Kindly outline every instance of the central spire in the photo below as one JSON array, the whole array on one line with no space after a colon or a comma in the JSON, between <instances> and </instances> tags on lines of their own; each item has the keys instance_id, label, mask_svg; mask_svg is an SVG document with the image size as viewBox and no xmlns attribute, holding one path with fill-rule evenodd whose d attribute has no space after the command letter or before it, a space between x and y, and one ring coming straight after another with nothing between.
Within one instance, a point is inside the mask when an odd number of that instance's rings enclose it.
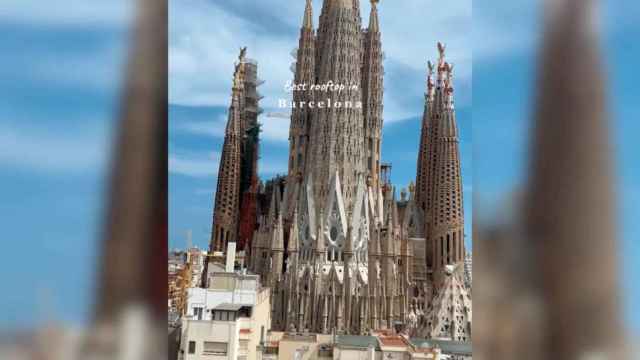
<instances>
[{"instance_id":1,"label":"central spire","mask_svg":"<svg viewBox=\"0 0 640 360\"><path fill-rule=\"evenodd\" d=\"M316 69L315 78L317 84L333 84L344 87L345 91L316 91L314 101L324 103L312 112L309 136L310 152L309 160L305 169L306 175L313 172L314 188L317 199L316 205L323 204L328 190L328 180L338 171L343 188L347 212L351 211L357 176L364 172L363 123L361 84L361 66L362 48L353 44L360 44L362 38L360 18L354 9L354 0L325 0L318 29L318 40L316 44Z\"/></svg>"}]
</instances>

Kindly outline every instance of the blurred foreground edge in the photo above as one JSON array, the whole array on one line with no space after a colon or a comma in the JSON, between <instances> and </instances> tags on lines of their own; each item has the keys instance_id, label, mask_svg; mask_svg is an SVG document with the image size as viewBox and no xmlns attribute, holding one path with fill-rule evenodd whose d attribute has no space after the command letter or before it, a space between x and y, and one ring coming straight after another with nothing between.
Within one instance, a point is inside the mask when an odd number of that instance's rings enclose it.
<instances>
[{"instance_id":1,"label":"blurred foreground edge","mask_svg":"<svg viewBox=\"0 0 640 360\"><path fill-rule=\"evenodd\" d=\"M115 149L103 242L99 260L100 264L94 320L79 355L83 359L116 359L120 360L159 359L166 358L167 335L166 318L167 283L166 278L167 248L167 128L167 0L138 0L136 20L126 73L125 87L122 92L120 120Z\"/></svg>"},{"instance_id":2,"label":"blurred foreground edge","mask_svg":"<svg viewBox=\"0 0 640 360\"><path fill-rule=\"evenodd\" d=\"M545 32L539 61L536 105L531 143L529 172L524 192L516 200L517 215L509 223L473 229L478 234L477 269L477 311L474 354L479 359L540 359L613 360L626 359L625 334L620 311L616 218L614 213L615 197L612 184L612 153L609 141L609 121L605 105L606 91L599 45L595 0L550 0L545 2Z\"/></svg>"}]
</instances>

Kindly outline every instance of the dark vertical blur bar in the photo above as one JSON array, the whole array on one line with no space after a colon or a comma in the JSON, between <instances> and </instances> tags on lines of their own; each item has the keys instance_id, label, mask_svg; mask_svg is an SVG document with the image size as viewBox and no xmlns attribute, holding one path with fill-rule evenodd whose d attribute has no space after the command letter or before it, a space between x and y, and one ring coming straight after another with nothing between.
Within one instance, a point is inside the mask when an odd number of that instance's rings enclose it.
<instances>
[{"instance_id":1,"label":"dark vertical blur bar","mask_svg":"<svg viewBox=\"0 0 640 360\"><path fill-rule=\"evenodd\" d=\"M114 322L128 306L141 305L160 323L166 324L166 312L167 214L167 0L139 0L137 8L138 15L135 23L122 100L121 116L116 143L103 245L100 261L101 265L96 304L95 321L98 326Z\"/></svg>"},{"instance_id":2,"label":"dark vertical blur bar","mask_svg":"<svg viewBox=\"0 0 640 360\"><path fill-rule=\"evenodd\" d=\"M609 142L609 125L605 102L606 92L598 43L595 0L558 0L548 1L546 29L539 70L537 111L535 118L530 179L525 216L527 235L536 250L535 268L540 280L543 308L544 358L567 359L621 359L613 354L622 348L623 328L620 319L617 268L617 243L612 182L612 153Z\"/></svg>"}]
</instances>

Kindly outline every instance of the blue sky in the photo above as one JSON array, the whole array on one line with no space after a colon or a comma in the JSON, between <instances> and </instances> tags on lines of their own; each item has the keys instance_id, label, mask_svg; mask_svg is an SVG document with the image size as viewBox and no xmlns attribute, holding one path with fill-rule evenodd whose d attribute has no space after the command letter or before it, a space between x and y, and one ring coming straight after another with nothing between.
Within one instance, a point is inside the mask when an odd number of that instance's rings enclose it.
<instances>
[{"instance_id":1,"label":"blue sky","mask_svg":"<svg viewBox=\"0 0 640 360\"><path fill-rule=\"evenodd\" d=\"M538 1L528 0L491 1L491 7L475 5L474 10L474 85L473 129L474 143L474 181L476 199L483 209L492 208L520 186L524 177L529 122L532 108L537 49L541 27L538 20L541 15ZM618 211L620 215L620 269L624 293L625 317L629 326L635 334L640 334L640 312L637 306L640 302L640 241L640 223L637 219L640 206L640 163L637 136L640 132L637 84L637 67L640 51L637 41L640 31L637 25L640 20L640 6L630 1L604 1L601 7L602 49L606 54L607 87L612 120L617 172Z\"/></svg>"},{"instance_id":2,"label":"blue sky","mask_svg":"<svg viewBox=\"0 0 640 360\"><path fill-rule=\"evenodd\" d=\"M30 327L46 318L74 323L83 322L91 308L96 249L101 225L102 204L118 90L126 50L128 25L132 10L128 1L120 0L88 2L81 0L56 0L47 4L44 11L42 2L35 0L9 0L0 4L0 32L4 35L0 45L0 94L0 215L2 225L3 253L0 280L6 289L0 298L0 328Z\"/></svg>"},{"instance_id":3,"label":"blue sky","mask_svg":"<svg viewBox=\"0 0 640 360\"><path fill-rule=\"evenodd\" d=\"M203 248L208 247L216 179L230 93L233 68L240 46L248 46L247 56L259 61L259 77L267 82L258 90L266 97L260 102L265 111L259 120L263 125L259 171L263 179L286 173L289 120L265 116L271 112L287 112L276 107L279 98L290 99L292 94L284 92L284 84L294 78L288 67L294 60L290 53L298 44L298 37L304 9L304 1L276 0L265 2L238 0L233 2L213 0L172 0L170 7L170 79L169 83L170 113L170 190L169 242L172 247L186 247L186 230L193 230L193 243ZM472 185L471 98L471 0L454 1L442 7L437 1L407 0L400 2L383 2L378 6L385 59L385 104L382 149L383 161L392 163L391 180L400 189L414 180L425 89L426 61L437 59L436 41L446 42L448 59L456 65L455 87L458 122L461 129L461 145L468 241L470 242ZM361 1L363 24L368 24L370 5L368 1ZM314 23L317 27L322 0L315 0L314 4ZM428 25L421 10L430 8Z\"/></svg>"}]
</instances>

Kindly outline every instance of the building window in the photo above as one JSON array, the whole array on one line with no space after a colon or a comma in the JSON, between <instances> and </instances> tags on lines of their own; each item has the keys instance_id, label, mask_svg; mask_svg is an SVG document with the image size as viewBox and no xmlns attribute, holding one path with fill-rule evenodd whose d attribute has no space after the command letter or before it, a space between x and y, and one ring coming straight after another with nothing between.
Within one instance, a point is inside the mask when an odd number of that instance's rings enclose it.
<instances>
[{"instance_id":1,"label":"building window","mask_svg":"<svg viewBox=\"0 0 640 360\"><path fill-rule=\"evenodd\" d=\"M214 315L213 319L217 321L235 321L236 319L236 314L235 312L225 311L214 311Z\"/></svg>"},{"instance_id":2,"label":"building window","mask_svg":"<svg viewBox=\"0 0 640 360\"><path fill-rule=\"evenodd\" d=\"M248 351L249 347L249 340L246 340L243 339L239 340L239 349L242 350Z\"/></svg>"},{"instance_id":3,"label":"building window","mask_svg":"<svg viewBox=\"0 0 640 360\"><path fill-rule=\"evenodd\" d=\"M317 353L319 357L333 357L333 349L331 346L325 345L321 345L318 349L318 353Z\"/></svg>"},{"instance_id":4,"label":"building window","mask_svg":"<svg viewBox=\"0 0 640 360\"><path fill-rule=\"evenodd\" d=\"M203 354L207 355L211 355L226 356L227 354L227 343L221 342L211 342L205 341L204 343Z\"/></svg>"},{"instance_id":5,"label":"building window","mask_svg":"<svg viewBox=\"0 0 640 360\"><path fill-rule=\"evenodd\" d=\"M198 320L202 320L202 318L203 308L199 307L195 307L193 308L193 312L194 318L196 318Z\"/></svg>"},{"instance_id":6,"label":"building window","mask_svg":"<svg viewBox=\"0 0 640 360\"><path fill-rule=\"evenodd\" d=\"M194 341L189 341L188 348L188 353L191 354L195 354L196 348L196 342Z\"/></svg>"}]
</instances>

